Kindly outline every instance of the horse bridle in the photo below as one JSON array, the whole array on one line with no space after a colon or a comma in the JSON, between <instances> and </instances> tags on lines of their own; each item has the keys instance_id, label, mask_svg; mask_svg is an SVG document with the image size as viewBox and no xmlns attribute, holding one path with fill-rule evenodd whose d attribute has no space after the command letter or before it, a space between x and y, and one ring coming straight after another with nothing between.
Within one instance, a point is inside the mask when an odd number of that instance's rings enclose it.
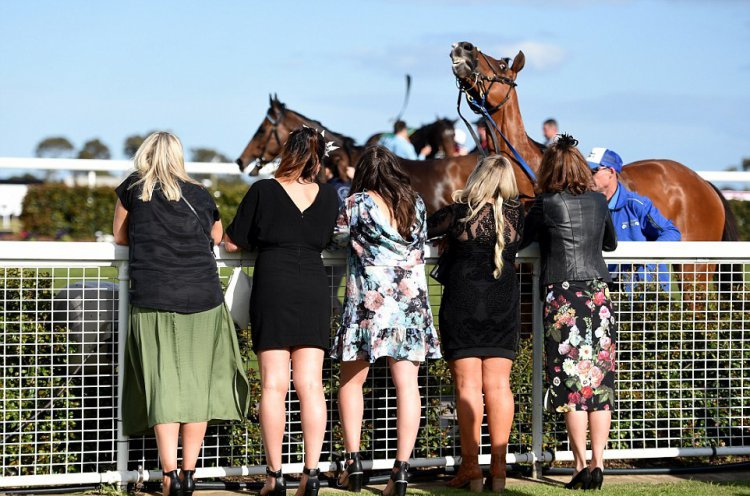
<instances>
[{"instance_id":1,"label":"horse bridle","mask_svg":"<svg viewBox=\"0 0 750 496\"><path fill-rule=\"evenodd\" d=\"M481 99L481 105L486 109L487 113L491 115L498 111L510 98L512 90L518 85L513 79L506 76L501 75L486 55L482 53L479 49L475 47L475 61L477 58L477 54L483 58L492 72L492 76L487 76L476 69L477 64L475 63L472 71L466 79L474 82L471 86L466 83L460 78L456 76L457 85L462 92L466 95L467 101L471 100L474 104L476 99L471 96L472 85ZM508 85L508 90L504 98L497 104L489 108L486 107L487 97L495 83L500 83ZM487 82L490 86L485 86Z\"/></svg>"},{"instance_id":2,"label":"horse bridle","mask_svg":"<svg viewBox=\"0 0 750 496\"><path fill-rule=\"evenodd\" d=\"M264 156L269 145L272 137L276 139L276 141L280 148L283 144L280 139L278 132L278 127L282 120L285 115L285 113L282 109L281 113L281 117L277 119L272 116L270 111L266 114L266 118L270 122L272 126L271 131L268 135L258 155L258 161L263 164L263 163L267 163L273 160L264 161Z\"/></svg>"}]
</instances>

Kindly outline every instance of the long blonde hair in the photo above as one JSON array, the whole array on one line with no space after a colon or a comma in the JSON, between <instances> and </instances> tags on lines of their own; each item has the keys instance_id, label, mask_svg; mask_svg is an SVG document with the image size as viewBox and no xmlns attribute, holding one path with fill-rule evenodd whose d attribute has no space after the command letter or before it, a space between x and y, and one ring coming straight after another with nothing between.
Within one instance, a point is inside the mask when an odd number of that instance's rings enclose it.
<instances>
[{"instance_id":1,"label":"long blonde hair","mask_svg":"<svg viewBox=\"0 0 750 496\"><path fill-rule=\"evenodd\" d=\"M141 200L146 202L151 200L154 190L158 184L168 201L179 201L182 196L179 180L196 184L200 184L188 176L185 170L182 144L178 138L169 132L154 132L146 138L137 151L134 157L134 166L141 179L133 183L131 187L142 184Z\"/></svg>"},{"instance_id":2,"label":"long blonde hair","mask_svg":"<svg viewBox=\"0 0 750 496\"><path fill-rule=\"evenodd\" d=\"M469 214L461 221L467 223L473 219L486 202L493 202L493 211L495 220L496 240L494 255L495 269L492 273L496 280L500 277L503 266L502 252L505 246L504 230L505 226L502 210L504 201L517 197L519 193L511 163L505 157L498 155L492 155L481 159L467 180L465 188L454 192L452 196L455 203L467 204L469 208Z\"/></svg>"}]
</instances>

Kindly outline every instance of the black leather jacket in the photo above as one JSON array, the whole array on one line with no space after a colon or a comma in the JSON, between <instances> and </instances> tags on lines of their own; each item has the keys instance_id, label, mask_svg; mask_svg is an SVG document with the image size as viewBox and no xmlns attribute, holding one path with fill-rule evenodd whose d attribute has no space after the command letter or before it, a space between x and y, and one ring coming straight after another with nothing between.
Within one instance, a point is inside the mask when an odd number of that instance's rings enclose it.
<instances>
[{"instance_id":1,"label":"black leather jacket","mask_svg":"<svg viewBox=\"0 0 750 496\"><path fill-rule=\"evenodd\" d=\"M567 281L587 281L598 279L611 282L611 277L602 256L602 251L613 251L618 244L605 196L596 192L589 192L579 195L573 195L567 192L547 193L537 196L525 220L522 248L534 241L539 241L541 257L541 276L540 283L543 287L549 284Z\"/></svg>"}]
</instances>

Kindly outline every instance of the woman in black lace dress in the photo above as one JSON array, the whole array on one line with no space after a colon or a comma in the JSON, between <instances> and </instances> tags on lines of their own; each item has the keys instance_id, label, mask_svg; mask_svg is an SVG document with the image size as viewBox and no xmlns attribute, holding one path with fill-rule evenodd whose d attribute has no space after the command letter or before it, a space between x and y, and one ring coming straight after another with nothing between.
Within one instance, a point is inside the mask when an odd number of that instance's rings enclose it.
<instances>
[{"instance_id":1,"label":"woman in black lace dress","mask_svg":"<svg viewBox=\"0 0 750 496\"><path fill-rule=\"evenodd\" d=\"M519 287L514 263L523 223L522 208L517 199L518 191L510 161L500 155L483 158L469 177L465 189L454 192L454 203L438 211L428 219L428 237L447 236L450 261L439 316L439 325L444 354L450 365L456 389L462 461L457 476L447 484L452 487L470 486L471 491L482 491L482 473L478 463L480 433L483 414L483 391L491 441L491 473L493 491L501 492L505 484L505 455L514 412L514 403L510 385L510 371L519 340Z\"/></svg>"}]
</instances>

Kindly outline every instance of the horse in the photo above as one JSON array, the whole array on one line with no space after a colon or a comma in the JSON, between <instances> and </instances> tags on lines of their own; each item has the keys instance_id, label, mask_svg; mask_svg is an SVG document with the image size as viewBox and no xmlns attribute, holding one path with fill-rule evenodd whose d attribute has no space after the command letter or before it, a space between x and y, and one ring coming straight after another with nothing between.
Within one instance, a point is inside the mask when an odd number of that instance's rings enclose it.
<instances>
[{"instance_id":1,"label":"horse","mask_svg":"<svg viewBox=\"0 0 750 496\"><path fill-rule=\"evenodd\" d=\"M424 125L416 130L408 137L417 152L429 144L431 151L425 158L430 159L456 156L455 141L455 125L457 121L446 118L439 118L430 124ZM366 139L366 146L377 144L382 136L387 133L377 133ZM440 157L437 155L442 152Z\"/></svg>"},{"instance_id":2,"label":"horse","mask_svg":"<svg viewBox=\"0 0 750 496\"><path fill-rule=\"evenodd\" d=\"M354 166L365 147L355 145L353 139L328 129L320 122L288 108L274 96L269 96L269 108L262 122L236 162L242 171L251 163L256 164L250 175L257 175L260 168L275 159L281 152L282 146L291 131L303 125L309 126L325 132L326 139L331 140L340 148L330 153L329 159L339 172L339 177L344 177L348 166ZM463 187L469 175L476 165L479 158L478 153L441 159L415 161L399 158L400 163L410 177L413 186L423 199L429 214L452 202L452 192Z\"/></svg>"},{"instance_id":3,"label":"horse","mask_svg":"<svg viewBox=\"0 0 750 496\"><path fill-rule=\"evenodd\" d=\"M728 203L717 188L684 165L672 160L662 159L646 159L627 164L623 168L619 178L625 186L641 195L648 197L664 216L670 219L681 232L683 241L735 241L739 239L736 221ZM475 102L483 102L486 110L499 130L505 135L536 174L539 168L545 147L531 139L526 133L519 107L516 78L526 63L522 50L512 60L508 58L496 59L482 52L474 45L468 42L460 42L453 45L450 54L453 72L461 89ZM682 265L681 278L691 290L693 296L704 290L706 282L715 269L715 265ZM517 165L516 174L522 195L534 196L534 185L527 174L519 174L520 167L505 142L501 141L499 151ZM734 282L722 280L723 291ZM731 273L728 269L720 273Z\"/></svg>"},{"instance_id":4,"label":"horse","mask_svg":"<svg viewBox=\"0 0 750 496\"><path fill-rule=\"evenodd\" d=\"M274 160L280 155L283 145L292 131L303 126L313 127L321 131L325 131L325 139L332 142L339 148L332 151L326 159L337 171L340 177L346 177L346 168L355 164L363 148L355 145L354 139L326 128L318 121L306 117L300 113L287 109L285 104L280 101L276 95L269 95L269 107L263 120L251 139L235 162L243 172L251 164L255 164L248 175L257 176L261 168Z\"/></svg>"},{"instance_id":5,"label":"horse","mask_svg":"<svg viewBox=\"0 0 750 496\"><path fill-rule=\"evenodd\" d=\"M737 240L734 218L718 190L688 167L673 160L661 159L647 159L625 165L620 176L621 182L630 189L651 199L655 206L679 228L683 241L704 241ZM496 59L482 52L474 45L468 42L461 42L453 45L451 52L452 69L459 83L475 101L485 101L488 112L497 126L502 131L535 173L539 170L544 147L530 138L526 133L519 107L516 80L525 63L525 56L521 50L514 59L507 58ZM520 177L524 193L533 196L533 184L528 177ZM515 162L507 144L500 142L500 152Z\"/></svg>"}]
</instances>

